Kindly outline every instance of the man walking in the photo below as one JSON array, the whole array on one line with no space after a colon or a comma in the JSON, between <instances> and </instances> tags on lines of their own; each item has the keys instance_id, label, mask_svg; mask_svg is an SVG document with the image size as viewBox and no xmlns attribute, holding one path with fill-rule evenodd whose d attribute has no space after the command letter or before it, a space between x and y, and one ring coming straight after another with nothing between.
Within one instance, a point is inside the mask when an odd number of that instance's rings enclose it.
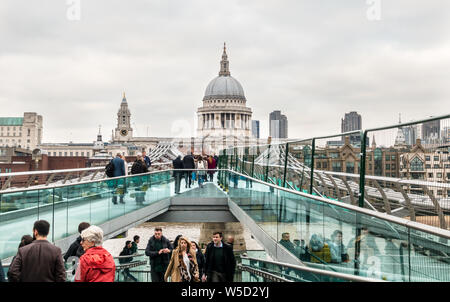
<instances>
[{"instance_id":1,"label":"man walking","mask_svg":"<svg viewBox=\"0 0 450 302\"><path fill-rule=\"evenodd\" d=\"M146 151L144 151L146 150L142 151L142 156L146 166L148 167L146 168L150 168L151 164L151 162L150 158L146 155Z\"/></svg>"},{"instance_id":2,"label":"man walking","mask_svg":"<svg viewBox=\"0 0 450 302\"><path fill-rule=\"evenodd\" d=\"M182 174L184 172L180 171L173 171L173 176L175 179L175 194L179 194L180 192L180 186ZM182 162L181 157L180 155L174 160L173 161L173 167L175 170L184 168L183 161Z\"/></svg>"},{"instance_id":3,"label":"man walking","mask_svg":"<svg viewBox=\"0 0 450 302\"><path fill-rule=\"evenodd\" d=\"M117 153L115 158L112 161L112 162L114 166L114 170L113 177L116 177L125 176L125 163L121 157L121 153ZM114 184L115 192L113 192L113 197L112 202L117 205L117 191L119 191L120 201L120 203L126 203L122 200L124 199L124 194L125 188L123 179L118 179L120 180L114 180ZM119 189L119 185L121 186Z\"/></svg>"},{"instance_id":4,"label":"man walking","mask_svg":"<svg viewBox=\"0 0 450 302\"><path fill-rule=\"evenodd\" d=\"M154 235L149 240L146 249L145 254L150 257L151 272L151 276L152 282L164 282L164 276L168 266L173 248L170 242L167 238L162 235L162 228L156 227L154 230Z\"/></svg>"},{"instance_id":5,"label":"man walking","mask_svg":"<svg viewBox=\"0 0 450 302\"><path fill-rule=\"evenodd\" d=\"M34 223L33 230L33 236L35 239L32 243L20 248L16 257L11 264L9 271L9 282L66 282L66 274L60 247L55 246L46 240L49 233L50 225L46 220L39 220Z\"/></svg>"},{"instance_id":6,"label":"man walking","mask_svg":"<svg viewBox=\"0 0 450 302\"><path fill-rule=\"evenodd\" d=\"M206 261L205 266L206 277L203 275L203 281L214 282L232 282L234 275L236 263L233 251L231 247L223 242L223 237L221 232L215 232L213 235L212 242L208 244L206 249L205 256Z\"/></svg>"},{"instance_id":7,"label":"man walking","mask_svg":"<svg viewBox=\"0 0 450 302\"><path fill-rule=\"evenodd\" d=\"M183 163L184 169L190 169L186 171L185 170L185 175L186 189L189 185L189 189L191 187L192 179L192 170L196 169L195 168L195 164L194 159L192 155L192 152L189 151L187 155L183 157Z\"/></svg>"}]
</instances>

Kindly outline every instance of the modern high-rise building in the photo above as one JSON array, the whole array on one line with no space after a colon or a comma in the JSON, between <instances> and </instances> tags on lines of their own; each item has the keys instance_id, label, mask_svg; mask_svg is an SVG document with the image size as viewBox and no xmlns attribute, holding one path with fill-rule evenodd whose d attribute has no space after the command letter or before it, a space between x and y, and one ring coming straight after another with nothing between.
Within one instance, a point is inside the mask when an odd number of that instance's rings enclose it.
<instances>
[{"instance_id":1,"label":"modern high-rise building","mask_svg":"<svg viewBox=\"0 0 450 302\"><path fill-rule=\"evenodd\" d=\"M345 113L344 119L341 119L341 133L343 133L362 129L362 119L360 113L359 115L356 111L352 111L354 112ZM354 135L350 135L350 143L355 144L356 142L356 144L360 143L360 135L358 134L352 134ZM344 140L344 138L341 139Z\"/></svg>"},{"instance_id":2,"label":"modern high-rise building","mask_svg":"<svg viewBox=\"0 0 450 302\"><path fill-rule=\"evenodd\" d=\"M286 116L281 114L281 111L277 110L272 112L271 112L269 116L269 122L270 120L269 128L270 136L273 138L288 138L288 123L287 118Z\"/></svg>"},{"instance_id":3,"label":"modern high-rise building","mask_svg":"<svg viewBox=\"0 0 450 302\"><path fill-rule=\"evenodd\" d=\"M255 138L260 138L260 121L258 120L252 120L252 136Z\"/></svg>"},{"instance_id":4,"label":"modern high-rise building","mask_svg":"<svg viewBox=\"0 0 450 302\"><path fill-rule=\"evenodd\" d=\"M433 121L427 122L422 124L422 140L425 144L436 143L439 141L440 137L440 120L435 120L437 121Z\"/></svg>"}]
</instances>

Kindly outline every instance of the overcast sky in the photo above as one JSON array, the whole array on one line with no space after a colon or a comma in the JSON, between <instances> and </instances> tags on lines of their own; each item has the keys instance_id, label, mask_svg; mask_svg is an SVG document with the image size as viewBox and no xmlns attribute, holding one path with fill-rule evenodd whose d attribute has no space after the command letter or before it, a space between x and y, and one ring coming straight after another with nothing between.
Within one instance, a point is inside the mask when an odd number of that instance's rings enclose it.
<instances>
[{"instance_id":1,"label":"overcast sky","mask_svg":"<svg viewBox=\"0 0 450 302\"><path fill-rule=\"evenodd\" d=\"M399 112L405 121L450 113L450 0L356 0L340 1L194 0L104 1L80 0L80 15L77 21L77 1L48 1L1 0L0 5L0 116L23 116L23 112L36 112L44 118L44 142L90 142L96 139L98 125L102 125L104 140L110 140L124 90L126 92L136 136L191 136L196 126L196 111L201 105L206 86L218 74L223 42L226 41L231 73L243 86L249 107L253 109L253 118L261 121L261 137L268 137L269 112L280 109L288 118L290 139L339 133L341 119L347 111L356 111L361 114L364 128L387 125L398 122Z\"/></svg>"}]
</instances>

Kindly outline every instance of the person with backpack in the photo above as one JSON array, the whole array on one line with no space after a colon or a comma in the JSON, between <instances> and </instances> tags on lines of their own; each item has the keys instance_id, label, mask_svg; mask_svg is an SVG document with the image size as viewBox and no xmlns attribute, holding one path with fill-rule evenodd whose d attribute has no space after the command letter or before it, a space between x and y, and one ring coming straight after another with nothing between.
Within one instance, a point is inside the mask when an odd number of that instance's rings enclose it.
<instances>
[{"instance_id":1,"label":"person with backpack","mask_svg":"<svg viewBox=\"0 0 450 302\"><path fill-rule=\"evenodd\" d=\"M105 171L109 177L108 172L109 171L110 171L112 165L113 172L109 174L113 176L109 176L111 177L116 177L125 176L125 163L121 157L121 153L117 153L115 158L106 166L106 167ZM116 180L112 181L109 185L113 188L113 195L112 200L113 204L118 204L117 201L117 195L119 195L120 199L120 203L124 204L125 202L123 201L124 197L125 189L124 180L122 179L118 179L120 180Z\"/></svg>"},{"instance_id":2,"label":"person with backpack","mask_svg":"<svg viewBox=\"0 0 450 302\"><path fill-rule=\"evenodd\" d=\"M148 171L148 169L141 155L139 153L136 160L133 164L131 168L131 174L134 175L140 174L149 172ZM136 201L137 204L141 204L144 202L145 198L145 191L141 191L141 187L143 183L143 181L142 177L133 177L133 182L136 187L136 191L135 195Z\"/></svg>"}]
</instances>

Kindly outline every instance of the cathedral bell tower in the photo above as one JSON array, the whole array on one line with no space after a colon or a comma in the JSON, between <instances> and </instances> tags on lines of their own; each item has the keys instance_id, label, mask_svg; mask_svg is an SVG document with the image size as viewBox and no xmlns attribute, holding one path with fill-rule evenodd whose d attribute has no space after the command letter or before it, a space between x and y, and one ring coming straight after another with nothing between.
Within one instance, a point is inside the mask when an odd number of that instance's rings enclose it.
<instances>
[{"instance_id":1,"label":"cathedral bell tower","mask_svg":"<svg viewBox=\"0 0 450 302\"><path fill-rule=\"evenodd\" d=\"M132 137L132 133L133 129L131 127L131 114L129 110L127 101L125 95L125 91L123 94L123 98L117 115L118 117L117 122L117 126L115 130L115 134L114 139L116 141L122 142L126 142L130 140Z\"/></svg>"}]
</instances>

